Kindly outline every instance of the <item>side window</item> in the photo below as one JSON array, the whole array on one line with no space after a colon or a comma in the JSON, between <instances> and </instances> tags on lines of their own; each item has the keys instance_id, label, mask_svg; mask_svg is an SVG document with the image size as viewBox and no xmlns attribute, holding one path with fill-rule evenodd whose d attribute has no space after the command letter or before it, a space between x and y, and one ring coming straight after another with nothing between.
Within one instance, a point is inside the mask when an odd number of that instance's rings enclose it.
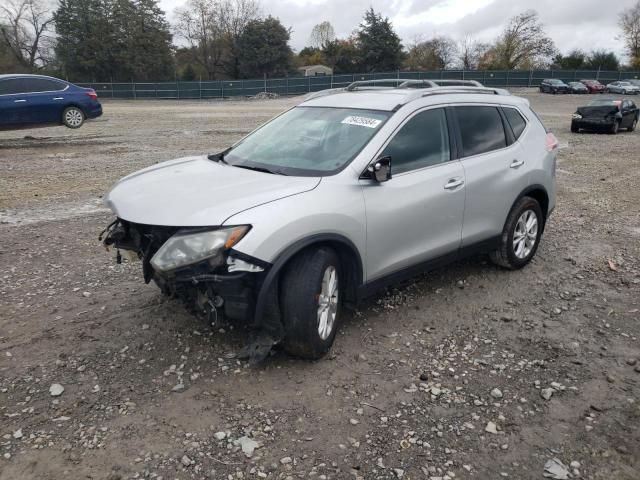
<instances>
[{"instance_id":1,"label":"side window","mask_svg":"<svg viewBox=\"0 0 640 480\"><path fill-rule=\"evenodd\" d=\"M506 147L506 139L502 119L497 108L488 106L461 106L455 108L462 139L463 151L463 156L467 157L484 153Z\"/></svg>"},{"instance_id":2,"label":"side window","mask_svg":"<svg viewBox=\"0 0 640 480\"><path fill-rule=\"evenodd\" d=\"M526 127L526 122L521 115L516 109L512 108L503 108L503 111L512 130L516 141L520 136Z\"/></svg>"},{"instance_id":3,"label":"side window","mask_svg":"<svg viewBox=\"0 0 640 480\"><path fill-rule=\"evenodd\" d=\"M389 155L392 159L392 173L401 173L434 165L450 160L449 138L446 117L444 109L438 108L419 113L409 120L397 133L385 149L383 155Z\"/></svg>"},{"instance_id":4,"label":"side window","mask_svg":"<svg viewBox=\"0 0 640 480\"><path fill-rule=\"evenodd\" d=\"M63 84L54 80L45 79L37 78L29 78L25 80L25 85L26 91L35 93L40 92L58 91L64 88Z\"/></svg>"},{"instance_id":5,"label":"side window","mask_svg":"<svg viewBox=\"0 0 640 480\"><path fill-rule=\"evenodd\" d=\"M4 80L0 83L0 94L5 95L9 94L13 94L24 93L25 91L24 80L17 78L10 79Z\"/></svg>"}]
</instances>

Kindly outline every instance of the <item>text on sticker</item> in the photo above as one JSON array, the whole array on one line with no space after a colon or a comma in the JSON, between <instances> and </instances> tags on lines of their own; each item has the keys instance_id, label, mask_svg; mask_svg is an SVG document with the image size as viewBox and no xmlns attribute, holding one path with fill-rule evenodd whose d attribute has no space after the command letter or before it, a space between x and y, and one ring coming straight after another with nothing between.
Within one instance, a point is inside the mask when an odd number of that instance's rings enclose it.
<instances>
[{"instance_id":1,"label":"text on sticker","mask_svg":"<svg viewBox=\"0 0 640 480\"><path fill-rule=\"evenodd\" d=\"M348 116L340 123L351 125L361 126L369 128L376 128L381 122L381 120L366 117L358 116Z\"/></svg>"}]
</instances>

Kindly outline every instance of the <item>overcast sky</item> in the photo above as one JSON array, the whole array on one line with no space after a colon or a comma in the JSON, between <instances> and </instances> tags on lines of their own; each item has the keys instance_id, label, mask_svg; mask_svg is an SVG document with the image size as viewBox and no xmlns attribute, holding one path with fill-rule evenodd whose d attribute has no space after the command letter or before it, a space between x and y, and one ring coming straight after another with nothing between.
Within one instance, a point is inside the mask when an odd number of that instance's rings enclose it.
<instances>
[{"instance_id":1,"label":"overcast sky","mask_svg":"<svg viewBox=\"0 0 640 480\"><path fill-rule=\"evenodd\" d=\"M279 18L284 25L292 29L291 46L298 51L307 45L313 26L325 20L331 22L339 38L347 37L356 29L366 11L371 5L377 11L390 18L394 27L406 45L418 35L427 38L436 35L448 35L458 39L467 34L480 41L490 41L497 36L510 17L528 9L534 9L539 13L548 33L562 52L577 48L588 50L602 48L623 54L623 45L615 38L618 34L617 19L620 11L633 5L636 0L618 0L612 1L592 0L369 0L260 0L262 12ZM187 0L160 0L161 6L172 20L174 8L184 4Z\"/></svg>"}]
</instances>

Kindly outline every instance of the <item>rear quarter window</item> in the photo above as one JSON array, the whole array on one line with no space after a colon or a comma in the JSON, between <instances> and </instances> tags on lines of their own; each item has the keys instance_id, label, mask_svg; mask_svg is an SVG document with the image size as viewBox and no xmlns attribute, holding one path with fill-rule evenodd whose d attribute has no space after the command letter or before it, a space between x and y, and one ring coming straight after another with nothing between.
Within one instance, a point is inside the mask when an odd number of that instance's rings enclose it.
<instances>
[{"instance_id":1,"label":"rear quarter window","mask_svg":"<svg viewBox=\"0 0 640 480\"><path fill-rule=\"evenodd\" d=\"M497 107L489 106L460 106L455 108L457 118L461 136L462 138L463 156L467 157L505 148L507 144L502 118Z\"/></svg>"},{"instance_id":2,"label":"rear quarter window","mask_svg":"<svg viewBox=\"0 0 640 480\"><path fill-rule=\"evenodd\" d=\"M520 113L516 109L512 108L504 107L503 111L512 130L516 141L521 135L526 127L526 122Z\"/></svg>"}]
</instances>

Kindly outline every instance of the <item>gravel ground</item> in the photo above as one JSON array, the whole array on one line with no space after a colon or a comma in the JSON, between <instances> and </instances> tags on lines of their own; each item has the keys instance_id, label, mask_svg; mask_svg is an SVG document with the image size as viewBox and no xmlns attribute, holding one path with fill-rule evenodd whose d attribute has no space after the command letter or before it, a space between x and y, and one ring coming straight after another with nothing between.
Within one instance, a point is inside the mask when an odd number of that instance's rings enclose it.
<instances>
[{"instance_id":1,"label":"gravel ground","mask_svg":"<svg viewBox=\"0 0 640 480\"><path fill-rule=\"evenodd\" d=\"M640 150L640 134L570 134L569 116L584 97L524 94L560 140L558 206L546 230L538 255L525 270L504 272L479 257L437 270L370 300L343 323L331 353L320 362L303 362L277 352L255 369L229 357L242 345L242 334L232 328L213 330L142 280L139 264L117 264L97 243L97 234L112 217L100 205L100 197L117 178L155 162L220 149L300 99L234 102L104 102L105 116L75 132L62 127L0 133L0 479L247 479L258 478L375 479L542 479L546 468L549 478L640 479Z\"/></svg>"}]
</instances>

